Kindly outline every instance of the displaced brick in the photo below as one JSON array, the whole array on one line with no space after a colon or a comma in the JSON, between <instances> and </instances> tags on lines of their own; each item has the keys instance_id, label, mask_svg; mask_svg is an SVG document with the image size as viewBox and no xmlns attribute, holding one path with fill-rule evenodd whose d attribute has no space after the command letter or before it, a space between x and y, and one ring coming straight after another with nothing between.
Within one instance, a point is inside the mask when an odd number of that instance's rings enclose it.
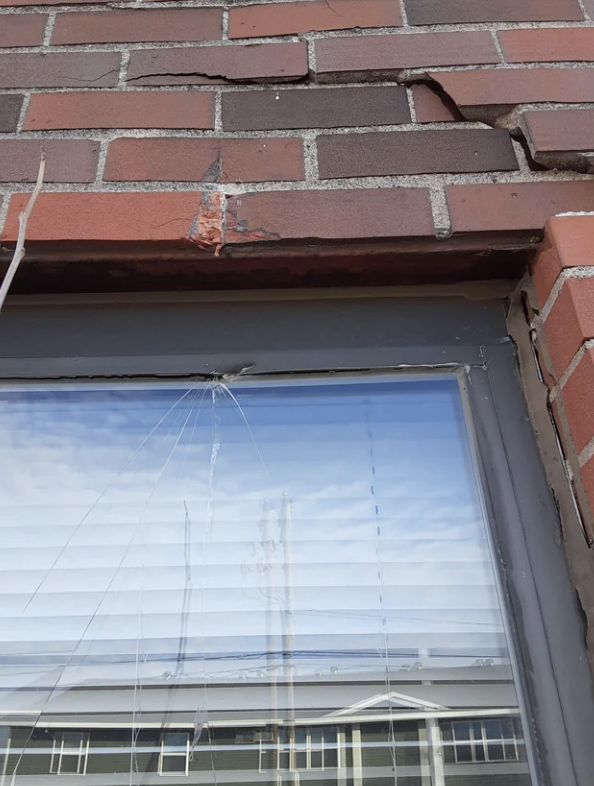
<instances>
[{"instance_id":1,"label":"displaced brick","mask_svg":"<svg viewBox=\"0 0 594 786\"><path fill-rule=\"evenodd\" d=\"M117 83L120 60L120 54L116 52L61 52L46 54L33 53L5 54L0 55L0 88L38 87L42 88L67 87L114 87Z\"/></svg>"},{"instance_id":2,"label":"displaced brick","mask_svg":"<svg viewBox=\"0 0 594 786\"><path fill-rule=\"evenodd\" d=\"M229 198L228 203L226 243L239 243L269 240L298 239L314 239L333 240L357 238L432 236L434 230L428 189L397 188L391 189L321 191L291 191L250 194Z\"/></svg>"},{"instance_id":3,"label":"displaced brick","mask_svg":"<svg viewBox=\"0 0 594 786\"><path fill-rule=\"evenodd\" d=\"M94 181L100 143L86 140L53 140L49 139L39 140L26 139L8 140L0 140L0 182L34 182L37 177L41 152L44 151L46 155L46 164L44 178L44 182L57 182L88 183Z\"/></svg>"},{"instance_id":4,"label":"displaced brick","mask_svg":"<svg viewBox=\"0 0 594 786\"><path fill-rule=\"evenodd\" d=\"M505 58L509 62L539 62L594 61L594 28L538 28L536 29L521 29L500 31L497 35Z\"/></svg>"},{"instance_id":5,"label":"displaced brick","mask_svg":"<svg viewBox=\"0 0 594 786\"><path fill-rule=\"evenodd\" d=\"M306 76L308 71L306 42L246 45L208 46L197 48L164 48L131 52L127 78L139 85L160 85L222 83L226 80L238 81L265 80L289 81Z\"/></svg>"},{"instance_id":6,"label":"displaced brick","mask_svg":"<svg viewBox=\"0 0 594 786\"><path fill-rule=\"evenodd\" d=\"M594 257L592 253L594 246L594 215L590 216L553 216L547 223L544 238L533 266L532 277L535 287L540 307L543 307L554 284L562 270L573 267L594 265Z\"/></svg>"},{"instance_id":7,"label":"displaced brick","mask_svg":"<svg viewBox=\"0 0 594 786\"><path fill-rule=\"evenodd\" d=\"M421 123L440 122L447 122L454 121L458 119L454 113L436 92L430 89L427 85L420 84L416 84L411 87L412 91L417 122Z\"/></svg>"},{"instance_id":8,"label":"displaced brick","mask_svg":"<svg viewBox=\"0 0 594 786\"><path fill-rule=\"evenodd\" d=\"M24 14L18 15L2 15L0 26L0 47L19 47L36 46L42 44L46 24L48 16L44 14Z\"/></svg>"},{"instance_id":9,"label":"displaced brick","mask_svg":"<svg viewBox=\"0 0 594 786\"><path fill-rule=\"evenodd\" d=\"M190 241L198 243L208 238L210 244L216 234L217 208L219 212L219 238L220 234L220 195L200 192L86 193L45 193L41 192L27 226L27 239L28 243L43 242L74 243L162 242L185 243ZM11 197L7 217L0 241L6 243L15 243L18 232L18 216L28 202L29 194L16 194ZM209 228L206 237L199 234L208 224Z\"/></svg>"},{"instance_id":10,"label":"displaced brick","mask_svg":"<svg viewBox=\"0 0 594 786\"><path fill-rule=\"evenodd\" d=\"M594 181L548 182L455 185L446 187L446 194L451 216L453 232L518 231L542 232L547 220L559 212L594 210Z\"/></svg>"},{"instance_id":11,"label":"displaced brick","mask_svg":"<svg viewBox=\"0 0 594 786\"><path fill-rule=\"evenodd\" d=\"M286 138L262 139L154 139L117 139L109 147L104 179L110 181L172 181L228 183L233 182L284 181L302 180L304 176L303 140Z\"/></svg>"},{"instance_id":12,"label":"displaced brick","mask_svg":"<svg viewBox=\"0 0 594 786\"><path fill-rule=\"evenodd\" d=\"M555 374L559 378L565 370L579 349L585 341L594 338L594 277L586 278L571 278L566 280L560 293L546 319L543 328L547 345Z\"/></svg>"},{"instance_id":13,"label":"displaced brick","mask_svg":"<svg viewBox=\"0 0 594 786\"><path fill-rule=\"evenodd\" d=\"M411 122L405 87L357 87L355 88L270 90L224 93L222 99L222 110L223 128L230 131L311 128L335 128L347 126L396 124Z\"/></svg>"},{"instance_id":14,"label":"displaced brick","mask_svg":"<svg viewBox=\"0 0 594 786\"><path fill-rule=\"evenodd\" d=\"M212 129L214 121L214 98L211 92L149 91L129 91L121 92L92 92L40 93L32 95L25 119L24 130L39 130L89 128L127 128Z\"/></svg>"},{"instance_id":15,"label":"displaced brick","mask_svg":"<svg viewBox=\"0 0 594 786\"><path fill-rule=\"evenodd\" d=\"M8 133L16 131L24 98L24 96L15 94L4 94L0 96L0 133Z\"/></svg>"},{"instance_id":16,"label":"displaced brick","mask_svg":"<svg viewBox=\"0 0 594 786\"><path fill-rule=\"evenodd\" d=\"M313 31L340 30L355 28L392 27L403 24L399 4L391 0L334 0L330 3L325 0L311 2L269 3L265 5L254 5L231 8L229 14L229 37L233 39L243 38L287 35Z\"/></svg>"},{"instance_id":17,"label":"displaced brick","mask_svg":"<svg viewBox=\"0 0 594 786\"><path fill-rule=\"evenodd\" d=\"M401 69L438 66L499 63L499 58L494 43L488 32L469 32L401 34L386 36L364 36L320 39L315 42L316 60L316 73L320 79L343 78L354 75L370 79L397 74Z\"/></svg>"},{"instance_id":18,"label":"displaced brick","mask_svg":"<svg viewBox=\"0 0 594 786\"><path fill-rule=\"evenodd\" d=\"M555 102L576 103L594 101L594 77L591 69L569 68L550 68L544 67L531 69L496 69L449 72L443 71L430 74L454 100L458 106L503 105L513 105L521 103Z\"/></svg>"},{"instance_id":19,"label":"displaced brick","mask_svg":"<svg viewBox=\"0 0 594 786\"><path fill-rule=\"evenodd\" d=\"M408 22L413 25L448 24L469 24L485 22L559 21L582 21L584 17L576 0L405 0Z\"/></svg>"},{"instance_id":20,"label":"displaced brick","mask_svg":"<svg viewBox=\"0 0 594 786\"><path fill-rule=\"evenodd\" d=\"M458 129L454 130L430 130L321 136L317 139L320 177L324 179L334 178L451 172L477 172L515 170L519 168L513 149L509 133L505 130Z\"/></svg>"},{"instance_id":21,"label":"displaced brick","mask_svg":"<svg viewBox=\"0 0 594 786\"><path fill-rule=\"evenodd\" d=\"M594 436L594 349L589 349L572 373L569 379L563 388L562 394L575 448L579 454Z\"/></svg>"},{"instance_id":22,"label":"displaced brick","mask_svg":"<svg viewBox=\"0 0 594 786\"><path fill-rule=\"evenodd\" d=\"M558 109L553 111L529 111L523 114L528 136L533 152L576 151L585 151L594 150L594 109L580 109L562 110Z\"/></svg>"},{"instance_id":23,"label":"displaced brick","mask_svg":"<svg viewBox=\"0 0 594 786\"><path fill-rule=\"evenodd\" d=\"M57 16L51 44L114 43L123 42L168 42L213 40L222 38L222 8L173 8L166 10L157 9L145 10L120 10L90 13L62 13Z\"/></svg>"}]
</instances>

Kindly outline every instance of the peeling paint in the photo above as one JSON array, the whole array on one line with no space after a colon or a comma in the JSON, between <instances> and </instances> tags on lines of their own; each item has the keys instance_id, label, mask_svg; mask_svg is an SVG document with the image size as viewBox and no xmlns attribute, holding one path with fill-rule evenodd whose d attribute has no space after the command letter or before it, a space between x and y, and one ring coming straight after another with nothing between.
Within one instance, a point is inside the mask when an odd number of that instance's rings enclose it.
<instances>
[{"instance_id":1,"label":"peeling paint","mask_svg":"<svg viewBox=\"0 0 594 786\"><path fill-rule=\"evenodd\" d=\"M214 256L218 257L223 244L223 231L224 195L217 191L204 191L200 199L198 209L189 228L187 236L190 241L202 249L214 249Z\"/></svg>"}]
</instances>

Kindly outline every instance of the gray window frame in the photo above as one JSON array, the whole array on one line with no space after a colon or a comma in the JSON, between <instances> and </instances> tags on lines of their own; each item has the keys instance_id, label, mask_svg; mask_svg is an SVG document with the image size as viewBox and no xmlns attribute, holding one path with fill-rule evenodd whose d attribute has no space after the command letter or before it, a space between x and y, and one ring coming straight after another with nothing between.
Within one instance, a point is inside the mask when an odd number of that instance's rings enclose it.
<instances>
[{"instance_id":1,"label":"gray window frame","mask_svg":"<svg viewBox=\"0 0 594 786\"><path fill-rule=\"evenodd\" d=\"M547 483L519 382L515 349L506 332L504 301L457 298L396 298L370 292L355 295L346 292L250 297L149 296L119 303L109 298L58 298L54 301L7 304L0 320L0 381L80 379L91 377L183 377L200 379L312 372L443 369L456 372L465 395L494 546L500 561L499 569L519 664L521 686L528 708L526 735L531 737L539 786L591 786L594 767L594 699L583 625L564 554L555 505Z\"/></svg>"}]
</instances>

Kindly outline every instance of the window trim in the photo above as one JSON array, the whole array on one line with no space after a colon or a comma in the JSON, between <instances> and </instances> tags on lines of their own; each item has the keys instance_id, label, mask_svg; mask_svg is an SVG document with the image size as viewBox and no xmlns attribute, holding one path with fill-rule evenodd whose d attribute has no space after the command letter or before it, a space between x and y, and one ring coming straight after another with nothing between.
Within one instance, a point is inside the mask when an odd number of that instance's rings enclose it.
<instances>
[{"instance_id":1,"label":"window trim","mask_svg":"<svg viewBox=\"0 0 594 786\"><path fill-rule=\"evenodd\" d=\"M512 724L512 738L505 738L500 719L483 719L472 721L458 721L452 723L452 733L455 764L490 763L506 763L512 761L519 761L518 743L516 734ZM495 722L499 724L501 731L501 736L497 738L488 737L486 726L487 722ZM501 741L503 756L499 758L491 758L489 754L489 745L493 742L497 743ZM472 758L470 762L460 759L458 747L469 746ZM469 736L468 740L463 739L457 740L456 727L468 726ZM505 754L505 745L513 745L515 752L514 758L507 758ZM481 736L478 740L474 735L474 725L479 725L481 730ZM482 747L484 759L476 759L476 747Z\"/></svg>"},{"instance_id":2,"label":"window trim","mask_svg":"<svg viewBox=\"0 0 594 786\"><path fill-rule=\"evenodd\" d=\"M190 734L186 732L169 732L161 733L159 760L158 763L158 775L168 777L187 777L189 773L190 743ZM165 739L168 734L185 734L186 740L186 747L185 751L165 752ZM175 772L163 771L163 764L166 757L185 758L185 768L183 772Z\"/></svg>"},{"instance_id":3,"label":"window trim","mask_svg":"<svg viewBox=\"0 0 594 786\"><path fill-rule=\"evenodd\" d=\"M472 430L491 534L498 558L504 599L520 668L516 678L531 711L523 716L535 719L524 730L531 737L538 785L590 786L594 759L590 733L594 725L594 696L582 622L565 557L555 506L546 479L517 376L517 358L506 327L504 301L430 297L350 296L344 290L335 297L313 293L292 300L288 293L244 301L166 298L158 302L77 303L76 298L5 306L0 324L0 378L9 381L74 379L91 377L179 377L209 379L244 374L256 377L266 374L349 372L443 369L458 374Z\"/></svg>"}]
</instances>

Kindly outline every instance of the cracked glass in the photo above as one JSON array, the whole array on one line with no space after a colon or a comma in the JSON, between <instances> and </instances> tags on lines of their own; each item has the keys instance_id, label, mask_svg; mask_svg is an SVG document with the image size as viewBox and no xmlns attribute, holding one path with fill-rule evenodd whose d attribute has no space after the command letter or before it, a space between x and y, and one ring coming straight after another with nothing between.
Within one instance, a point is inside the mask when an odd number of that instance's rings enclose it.
<instances>
[{"instance_id":1,"label":"cracked glass","mask_svg":"<svg viewBox=\"0 0 594 786\"><path fill-rule=\"evenodd\" d=\"M372 786L530 786L532 782L505 616L457 376L397 374L198 382L149 382L5 385L0 390L0 786L76 782L105 786L159 783Z\"/></svg>"}]
</instances>

